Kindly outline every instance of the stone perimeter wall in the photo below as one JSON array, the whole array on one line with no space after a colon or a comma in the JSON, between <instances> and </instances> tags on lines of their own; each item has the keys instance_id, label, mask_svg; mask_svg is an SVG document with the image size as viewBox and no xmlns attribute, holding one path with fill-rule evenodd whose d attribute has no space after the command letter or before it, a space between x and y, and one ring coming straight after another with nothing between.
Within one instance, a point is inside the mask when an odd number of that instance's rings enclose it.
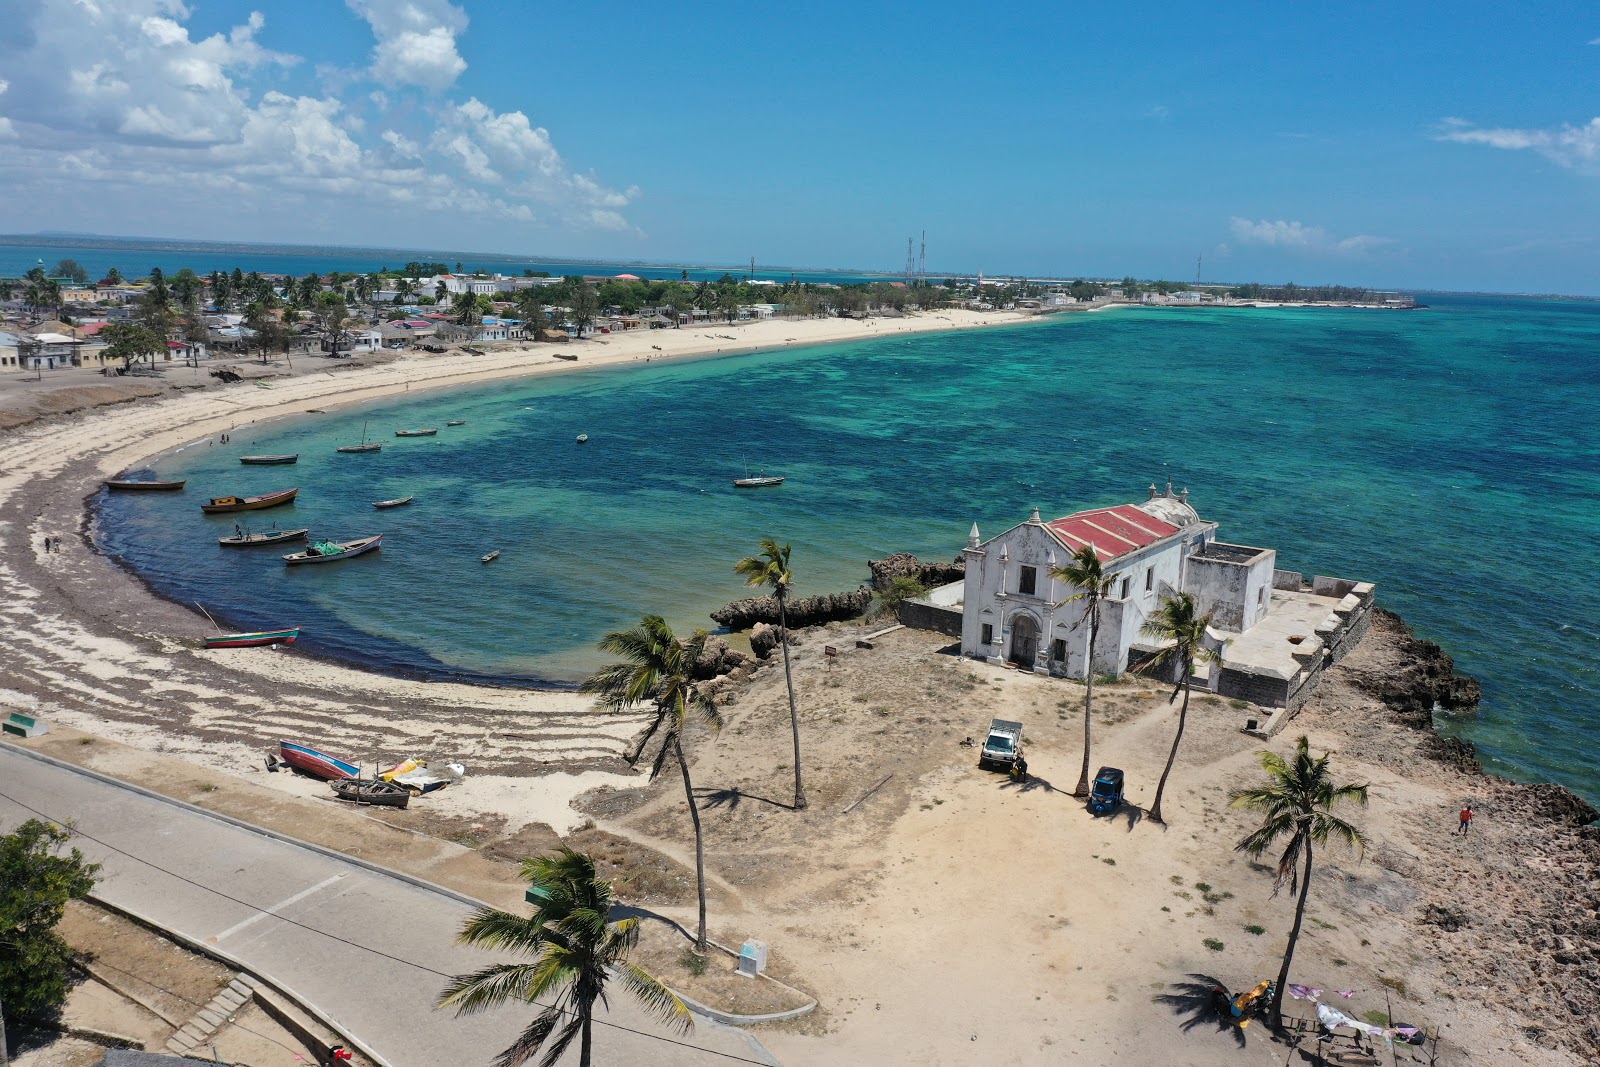
<instances>
[{"instance_id":1,"label":"stone perimeter wall","mask_svg":"<svg viewBox=\"0 0 1600 1067\"><path fill-rule=\"evenodd\" d=\"M1271 736L1283 728L1314 693L1323 671L1343 660L1369 630L1375 601L1375 585L1316 575L1310 584L1310 590L1320 595L1342 595L1342 601L1316 629L1314 642L1308 642L1305 651L1294 654L1302 669L1289 679L1256 675L1226 667L1220 672L1217 692L1221 695L1279 709L1255 734ZM1307 587L1299 573L1279 571L1274 574L1274 588L1303 590Z\"/></svg>"}]
</instances>

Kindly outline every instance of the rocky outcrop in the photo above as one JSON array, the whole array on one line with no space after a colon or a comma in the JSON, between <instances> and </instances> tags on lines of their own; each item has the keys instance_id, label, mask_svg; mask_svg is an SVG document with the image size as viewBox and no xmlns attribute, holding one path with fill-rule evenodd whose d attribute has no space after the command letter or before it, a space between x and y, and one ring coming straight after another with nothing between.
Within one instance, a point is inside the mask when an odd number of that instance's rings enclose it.
<instances>
[{"instance_id":1,"label":"rocky outcrop","mask_svg":"<svg viewBox=\"0 0 1600 1067\"><path fill-rule=\"evenodd\" d=\"M1374 609L1373 628L1388 631L1394 639L1397 661L1383 670L1358 673L1357 679L1360 686L1387 705L1402 724L1418 729L1432 730L1435 708L1458 712L1476 708L1481 696L1480 684L1472 677L1455 674L1453 658L1434 642L1417 638L1400 616L1380 607Z\"/></svg>"},{"instance_id":2,"label":"rocky outcrop","mask_svg":"<svg viewBox=\"0 0 1600 1067\"><path fill-rule=\"evenodd\" d=\"M895 578L910 577L925 587L930 588L961 580L964 576L965 566L964 557L959 556L951 563L924 562L913 554L901 552L882 559L868 561L872 588L876 590L887 590Z\"/></svg>"},{"instance_id":3,"label":"rocky outcrop","mask_svg":"<svg viewBox=\"0 0 1600 1067\"><path fill-rule=\"evenodd\" d=\"M800 628L857 618L865 613L872 600L872 590L864 586L851 592L826 594L790 599L787 605L787 617L791 628ZM766 596L735 601L710 613L710 617L720 625L737 632L749 629L757 623L779 624L780 618L776 597Z\"/></svg>"},{"instance_id":4,"label":"rocky outcrop","mask_svg":"<svg viewBox=\"0 0 1600 1067\"><path fill-rule=\"evenodd\" d=\"M720 637L712 636L707 639L693 676L699 680L709 680L732 674L751 663L750 658L730 647L727 641Z\"/></svg>"}]
</instances>

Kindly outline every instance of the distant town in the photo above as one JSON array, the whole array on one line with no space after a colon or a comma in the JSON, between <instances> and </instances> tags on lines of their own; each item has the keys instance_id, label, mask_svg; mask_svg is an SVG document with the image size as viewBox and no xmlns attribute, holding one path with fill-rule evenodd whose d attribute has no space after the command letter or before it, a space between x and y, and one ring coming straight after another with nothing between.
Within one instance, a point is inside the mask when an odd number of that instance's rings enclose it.
<instances>
[{"instance_id":1,"label":"distant town","mask_svg":"<svg viewBox=\"0 0 1600 1067\"><path fill-rule=\"evenodd\" d=\"M1094 310L1114 305L1193 306L1325 305L1406 309L1417 305L1407 294L1337 286L1179 284L1167 281L1042 280L976 277L935 280L909 273L905 279L842 284L725 274L719 280L690 281L686 270L653 278L632 274L554 277L530 267L517 275L466 269L462 264L409 262L394 270L292 276L232 270L198 274L188 269L129 278L115 268L94 282L76 261L64 258L49 269L41 265L19 278L0 278L0 371L37 372L83 366L126 375L157 364L244 356L347 355L414 348L438 351L467 346L563 342L602 334L770 319L889 316L953 307L1045 313Z\"/></svg>"}]
</instances>

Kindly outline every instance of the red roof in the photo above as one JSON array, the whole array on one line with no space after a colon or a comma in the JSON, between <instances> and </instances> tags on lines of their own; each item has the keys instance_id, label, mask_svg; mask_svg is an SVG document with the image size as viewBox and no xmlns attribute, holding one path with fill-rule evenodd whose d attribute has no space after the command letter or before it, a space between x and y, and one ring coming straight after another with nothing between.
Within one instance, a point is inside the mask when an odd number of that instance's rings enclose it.
<instances>
[{"instance_id":1,"label":"red roof","mask_svg":"<svg viewBox=\"0 0 1600 1067\"><path fill-rule=\"evenodd\" d=\"M1083 511L1049 522L1047 526L1067 547L1075 551L1086 545L1091 546L1103 563L1179 532L1178 527L1152 516L1132 505L1120 505L1114 507Z\"/></svg>"}]
</instances>

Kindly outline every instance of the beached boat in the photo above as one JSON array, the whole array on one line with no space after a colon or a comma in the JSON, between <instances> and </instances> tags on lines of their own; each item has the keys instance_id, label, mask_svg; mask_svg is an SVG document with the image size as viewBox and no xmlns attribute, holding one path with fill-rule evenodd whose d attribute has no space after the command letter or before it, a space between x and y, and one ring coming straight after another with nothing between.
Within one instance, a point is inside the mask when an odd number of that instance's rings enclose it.
<instances>
[{"instance_id":1,"label":"beached boat","mask_svg":"<svg viewBox=\"0 0 1600 1067\"><path fill-rule=\"evenodd\" d=\"M335 449L337 453L368 453L381 451L382 445L376 442L369 442L367 436L367 423L364 422L361 444L355 445L341 446Z\"/></svg>"},{"instance_id":2,"label":"beached boat","mask_svg":"<svg viewBox=\"0 0 1600 1067\"><path fill-rule=\"evenodd\" d=\"M285 490L249 497L228 496L211 499L208 503L201 505L202 511L209 514L238 512L264 509L289 504L293 502L298 492L298 487Z\"/></svg>"},{"instance_id":3,"label":"beached boat","mask_svg":"<svg viewBox=\"0 0 1600 1067\"><path fill-rule=\"evenodd\" d=\"M552 353L554 358L566 361L577 361L578 357L576 354L560 353Z\"/></svg>"},{"instance_id":4,"label":"beached boat","mask_svg":"<svg viewBox=\"0 0 1600 1067\"><path fill-rule=\"evenodd\" d=\"M494 550L481 557L481 562L485 564L490 563L497 559L501 555L501 550Z\"/></svg>"},{"instance_id":5,"label":"beached boat","mask_svg":"<svg viewBox=\"0 0 1600 1067\"><path fill-rule=\"evenodd\" d=\"M406 808L412 793L406 786L381 779L340 778L329 781L332 790L339 799L362 804Z\"/></svg>"},{"instance_id":6,"label":"beached boat","mask_svg":"<svg viewBox=\"0 0 1600 1067\"><path fill-rule=\"evenodd\" d=\"M312 542L304 552L288 554L282 557L287 565L324 563L347 559L380 548L383 534L340 543L324 541Z\"/></svg>"},{"instance_id":7,"label":"beached boat","mask_svg":"<svg viewBox=\"0 0 1600 1067\"><path fill-rule=\"evenodd\" d=\"M306 746L280 740L279 747L279 757L283 763L318 777L329 779L359 778L362 772L360 767Z\"/></svg>"},{"instance_id":8,"label":"beached boat","mask_svg":"<svg viewBox=\"0 0 1600 1067\"><path fill-rule=\"evenodd\" d=\"M745 477L740 479L734 479L733 485L738 488L757 488L781 485L785 480L784 476L767 476L763 475Z\"/></svg>"},{"instance_id":9,"label":"beached boat","mask_svg":"<svg viewBox=\"0 0 1600 1067\"><path fill-rule=\"evenodd\" d=\"M240 533L230 537L219 538L218 544L227 547L249 547L275 544L298 540L304 540L309 532L308 528L281 531L277 530L259 533Z\"/></svg>"},{"instance_id":10,"label":"beached boat","mask_svg":"<svg viewBox=\"0 0 1600 1067\"><path fill-rule=\"evenodd\" d=\"M203 637L204 647L208 649L253 647L277 644L290 644L298 639L300 627L295 627L269 631L215 635Z\"/></svg>"},{"instance_id":11,"label":"beached boat","mask_svg":"<svg viewBox=\"0 0 1600 1067\"><path fill-rule=\"evenodd\" d=\"M240 457L241 464L250 465L286 465L298 463L298 454L280 454L278 455L257 455Z\"/></svg>"},{"instance_id":12,"label":"beached boat","mask_svg":"<svg viewBox=\"0 0 1600 1067\"><path fill-rule=\"evenodd\" d=\"M407 430L395 430L395 436L400 437L416 437L433 436L438 433L437 428L427 428L429 429Z\"/></svg>"},{"instance_id":13,"label":"beached boat","mask_svg":"<svg viewBox=\"0 0 1600 1067\"><path fill-rule=\"evenodd\" d=\"M142 480L107 480L103 483L109 490L124 491L174 491L181 490L186 484L186 480L166 481Z\"/></svg>"},{"instance_id":14,"label":"beached boat","mask_svg":"<svg viewBox=\"0 0 1600 1067\"><path fill-rule=\"evenodd\" d=\"M374 502L372 506L377 509L387 509L401 506L409 504L414 500L414 495L401 498L392 499Z\"/></svg>"},{"instance_id":15,"label":"beached boat","mask_svg":"<svg viewBox=\"0 0 1600 1067\"><path fill-rule=\"evenodd\" d=\"M465 420L451 420L447 421L446 425L451 427L463 425L465 424Z\"/></svg>"}]
</instances>

